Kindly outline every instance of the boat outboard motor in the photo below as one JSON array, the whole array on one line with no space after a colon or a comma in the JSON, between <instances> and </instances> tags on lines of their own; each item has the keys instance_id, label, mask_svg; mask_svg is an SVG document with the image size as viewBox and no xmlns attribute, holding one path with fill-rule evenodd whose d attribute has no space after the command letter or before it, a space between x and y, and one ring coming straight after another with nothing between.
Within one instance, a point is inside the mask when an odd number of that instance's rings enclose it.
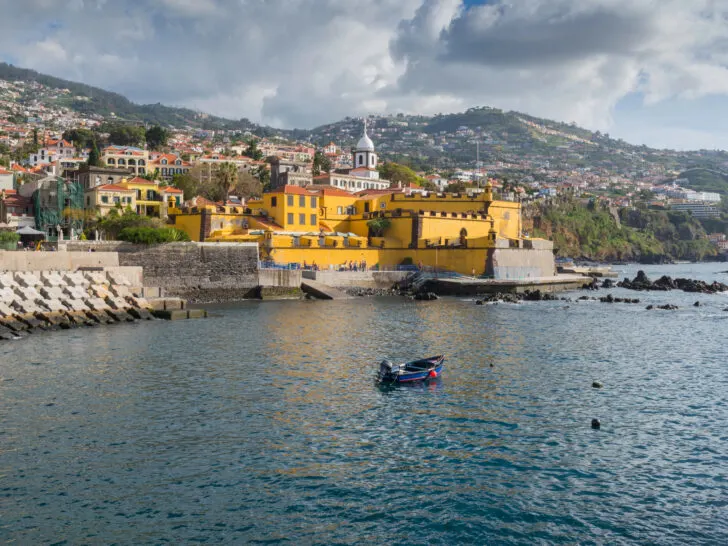
<instances>
[{"instance_id":1,"label":"boat outboard motor","mask_svg":"<svg viewBox=\"0 0 728 546\"><path fill-rule=\"evenodd\" d=\"M389 377L393 375L397 375L399 371L399 365L393 364L390 360L386 359L380 363L379 378L380 380Z\"/></svg>"}]
</instances>

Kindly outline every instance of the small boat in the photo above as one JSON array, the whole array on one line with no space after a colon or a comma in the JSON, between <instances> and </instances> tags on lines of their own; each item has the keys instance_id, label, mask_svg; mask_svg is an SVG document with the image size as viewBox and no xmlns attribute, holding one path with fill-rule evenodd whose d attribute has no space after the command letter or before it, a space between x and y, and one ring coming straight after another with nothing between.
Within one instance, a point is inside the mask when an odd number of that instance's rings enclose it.
<instances>
[{"instance_id":1,"label":"small boat","mask_svg":"<svg viewBox=\"0 0 728 546\"><path fill-rule=\"evenodd\" d=\"M445 355L439 355L428 358L417 360L401 364L395 364L386 359L381 362L377 379L378 383L384 383L393 384L434 379L440 376L442 372L445 359Z\"/></svg>"}]
</instances>

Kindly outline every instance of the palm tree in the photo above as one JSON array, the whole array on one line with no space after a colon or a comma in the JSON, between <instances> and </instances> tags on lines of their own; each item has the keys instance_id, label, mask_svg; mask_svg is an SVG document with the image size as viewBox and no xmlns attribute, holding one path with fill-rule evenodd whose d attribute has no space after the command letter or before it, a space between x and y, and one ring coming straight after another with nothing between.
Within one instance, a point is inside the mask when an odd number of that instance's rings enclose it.
<instances>
[{"instance_id":1,"label":"palm tree","mask_svg":"<svg viewBox=\"0 0 728 546\"><path fill-rule=\"evenodd\" d=\"M237 185L238 179L238 170L235 164L228 162L224 162L219 167L215 175L215 184L217 188L222 195L222 200L226 201L231 190Z\"/></svg>"}]
</instances>

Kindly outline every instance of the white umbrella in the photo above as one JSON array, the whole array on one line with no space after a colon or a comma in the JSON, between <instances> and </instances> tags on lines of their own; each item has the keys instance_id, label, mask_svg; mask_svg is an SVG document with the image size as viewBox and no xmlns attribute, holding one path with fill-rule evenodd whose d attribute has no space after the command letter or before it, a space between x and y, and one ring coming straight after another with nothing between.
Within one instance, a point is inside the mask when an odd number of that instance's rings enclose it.
<instances>
[{"instance_id":1,"label":"white umbrella","mask_svg":"<svg viewBox=\"0 0 728 546\"><path fill-rule=\"evenodd\" d=\"M21 228L16 231L17 234L22 235L45 235L45 232L37 230L33 228L26 226L22 228Z\"/></svg>"}]
</instances>

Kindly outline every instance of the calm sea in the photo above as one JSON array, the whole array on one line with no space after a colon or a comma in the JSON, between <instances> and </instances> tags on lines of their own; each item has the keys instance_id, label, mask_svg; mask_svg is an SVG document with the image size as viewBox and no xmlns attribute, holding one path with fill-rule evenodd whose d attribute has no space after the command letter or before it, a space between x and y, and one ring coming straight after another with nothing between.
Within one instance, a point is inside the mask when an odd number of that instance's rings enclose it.
<instances>
[{"instance_id":1,"label":"calm sea","mask_svg":"<svg viewBox=\"0 0 728 546\"><path fill-rule=\"evenodd\" d=\"M35 335L0 347L0 543L35 544L297 543L302 544L724 544L728 542L728 350L728 295L629 292L644 301L641 305L551 302L478 306L461 298L419 303L392 298L328 301L255 302L215 309L208 320L147 323ZM442 380L427 386L381 390L373 383L378 360L406 359L439 353L449 356ZM727 264L646 268L648 273L728 281ZM679 311L646 311L647 303L678 303ZM602 430L590 429L591 418L601 419ZM591 389L592 380L602 381L603 389Z\"/></svg>"}]
</instances>

